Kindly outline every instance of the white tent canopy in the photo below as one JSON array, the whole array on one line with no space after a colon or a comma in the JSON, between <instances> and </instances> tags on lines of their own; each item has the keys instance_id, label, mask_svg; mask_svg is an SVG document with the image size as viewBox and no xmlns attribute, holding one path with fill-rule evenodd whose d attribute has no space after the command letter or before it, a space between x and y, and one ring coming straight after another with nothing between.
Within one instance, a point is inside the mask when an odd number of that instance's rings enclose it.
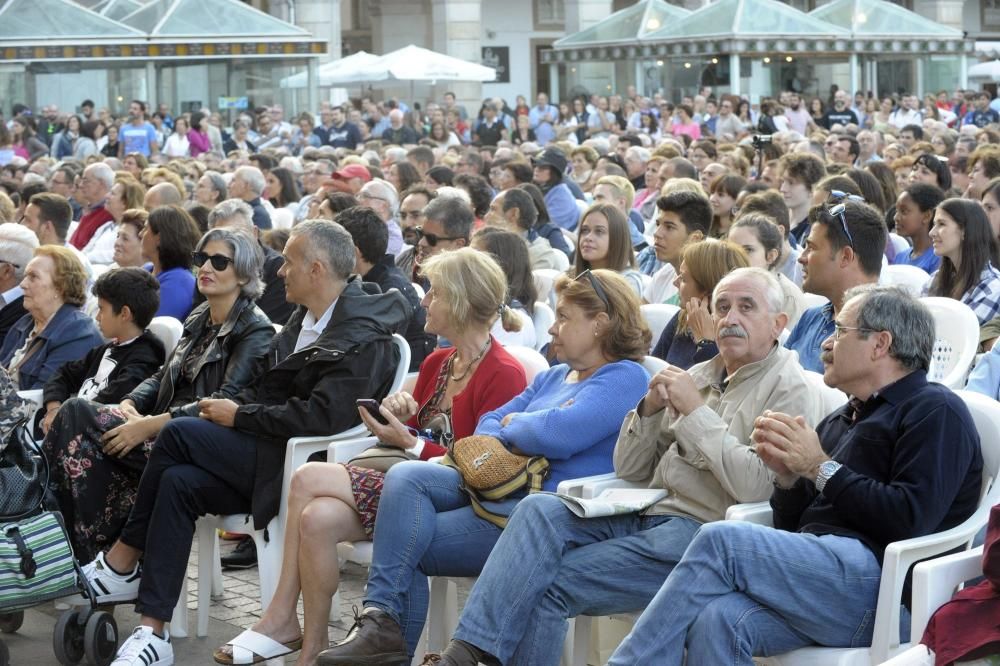
<instances>
[{"instance_id":1,"label":"white tent canopy","mask_svg":"<svg viewBox=\"0 0 1000 666\"><path fill-rule=\"evenodd\" d=\"M968 68L968 79L983 82L1000 82L1000 60L992 60L994 61L983 62L973 65Z\"/></svg>"},{"instance_id":2,"label":"white tent canopy","mask_svg":"<svg viewBox=\"0 0 1000 666\"><path fill-rule=\"evenodd\" d=\"M391 80L404 81L493 81L496 77L495 69L412 45L400 49L384 55L378 59L344 74L336 83L370 82Z\"/></svg>"},{"instance_id":3,"label":"white tent canopy","mask_svg":"<svg viewBox=\"0 0 1000 666\"><path fill-rule=\"evenodd\" d=\"M318 66L318 87L330 87L339 85L343 82L353 80L342 78L353 70L379 60L379 56L364 51L360 51L351 55ZM304 88L308 86L306 72L301 72L282 79L279 85L283 88Z\"/></svg>"}]
</instances>

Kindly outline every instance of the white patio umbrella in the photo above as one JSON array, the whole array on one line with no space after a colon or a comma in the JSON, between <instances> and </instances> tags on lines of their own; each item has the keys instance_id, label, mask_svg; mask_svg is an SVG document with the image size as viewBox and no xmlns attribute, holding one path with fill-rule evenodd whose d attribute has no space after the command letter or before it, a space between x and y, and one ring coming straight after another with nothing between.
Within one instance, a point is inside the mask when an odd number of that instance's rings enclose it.
<instances>
[{"instance_id":1,"label":"white patio umbrella","mask_svg":"<svg viewBox=\"0 0 1000 666\"><path fill-rule=\"evenodd\" d=\"M1000 82L1000 59L991 61L978 63L969 67L967 71L968 78L980 81L993 82Z\"/></svg>"},{"instance_id":2,"label":"white patio umbrella","mask_svg":"<svg viewBox=\"0 0 1000 666\"><path fill-rule=\"evenodd\" d=\"M410 81L493 81L496 77L495 69L412 45L410 45L384 55L373 61L344 73L345 77L339 79L339 83L363 81L382 81L387 80Z\"/></svg>"},{"instance_id":3,"label":"white patio umbrella","mask_svg":"<svg viewBox=\"0 0 1000 666\"><path fill-rule=\"evenodd\" d=\"M337 86L345 82L351 82L355 79L343 79L345 74L378 60L379 56L364 51L360 51L351 55L318 66L318 87L325 87ZM307 72L300 73L281 79L280 88L306 88L308 79Z\"/></svg>"}]
</instances>

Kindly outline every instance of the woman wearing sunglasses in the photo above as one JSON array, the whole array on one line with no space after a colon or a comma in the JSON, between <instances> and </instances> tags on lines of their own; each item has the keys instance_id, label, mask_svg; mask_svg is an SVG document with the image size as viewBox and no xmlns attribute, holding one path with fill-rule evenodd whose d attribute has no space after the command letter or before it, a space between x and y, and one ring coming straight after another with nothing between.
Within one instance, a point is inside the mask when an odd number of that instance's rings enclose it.
<instances>
[{"instance_id":1,"label":"woman wearing sunglasses","mask_svg":"<svg viewBox=\"0 0 1000 666\"><path fill-rule=\"evenodd\" d=\"M578 275L590 269L605 269L618 273L633 289L637 296L641 298L643 283L640 272L636 268L635 255L632 248L628 221L624 215L616 206L606 203L598 203L593 205L584 212L577 230L578 234L573 275Z\"/></svg>"},{"instance_id":2,"label":"woman wearing sunglasses","mask_svg":"<svg viewBox=\"0 0 1000 666\"><path fill-rule=\"evenodd\" d=\"M260 273L264 258L258 242L247 234L229 229L212 229L200 240L193 255L198 289L206 298L184 322L184 334L160 370L129 392L119 405L105 405L83 399L70 399L63 404L43 443L52 460L61 460L67 486L59 489L60 510L65 514L76 557L87 562L115 542L132 508L140 478L156 436L172 417L197 417L199 398L232 398L249 382L254 361L265 353L275 330L266 316L254 303L263 289Z\"/></svg>"},{"instance_id":3,"label":"woman wearing sunglasses","mask_svg":"<svg viewBox=\"0 0 1000 666\"><path fill-rule=\"evenodd\" d=\"M196 278L192 275L191 256L201 234L194 219L180 205L159 206L151 211L141 235L141 249L143 258L152 263L152 273L160 281L160 306L155 316L171 316L183 322L192 310Z\"/></svg>"}]
</instances>

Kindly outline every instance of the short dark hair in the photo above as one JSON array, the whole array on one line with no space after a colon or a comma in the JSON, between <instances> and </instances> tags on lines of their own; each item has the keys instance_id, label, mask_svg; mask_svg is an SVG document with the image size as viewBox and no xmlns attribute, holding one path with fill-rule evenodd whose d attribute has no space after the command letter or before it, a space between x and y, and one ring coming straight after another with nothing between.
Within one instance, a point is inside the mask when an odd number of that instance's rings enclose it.
<instances>
[{"instance_id":1,"label":"short dark hair","mask_svg":"<svg viewBox=\"0 0 1000 666\"><path fill-rule=\"evenodd\" d=\"M426 175L432 180L440 185L451 186L455 176L454 171L448 167L440 165L430 168Z\"/></svg>"},{"instance_id":2,"label":"short dark hair","mask_svg":"<svg viewBox=\"0 0 1000 666\"><path fill-rule=\"evenodd\" d=\"M687 191L677 191L659 198L656 202L657 207L662 211L676 213L686 228L689 235L698 230L707 236L713 217L711 206L707 198L703 195Z\"/></svg>"},{"instance_id":3,"label":"short dark hair","mask_svg":"<svg viewBox=\"0 0 1000 666\"><path fill-rule=\"evenodd\" d=\"M120 314L124 306L129 306L135 325L142 329L146 328L159 308L160 298L159 294L160 286L158 280L149 272L141 268L133 267L111 269L98 277L92 289L93 295L110 303L114 314Z\"/></svg>"},{"instance_id":4,"label":"short dark hair","mask_svg":"<svg viewBox=\"0 0 1000 666\"><path fill-rule=\"evenodd\" d=\"M538 218L538 212L533 199L529 193L516 187L503 192L502 209L505 212L513 208L519 209L518 223L519 227L526 230L534 227Z\"/></svg>"},{"instance_id":5,"label":"short dark hair","mask_svg":"<svg viewBox=\"0 0 1000 666\"><path fill-rule=\"evenodd\" d=\"M137 99L133 99L130 103L133 103L138 105L143 114L145 114L147 110L147 106L145 102L142 101Z\"/></svg>"},{"instance_id":6,"label":"short dark hair","mask_svg":"<svg viewBox=\"0 0 1000 666\"><path fill-rule=\"evenodd\" d=\"M334 221L340 224L351 234L352 238L362 257L367 263L376 264L385 256L388 244L388 227L371 207L363 206L356 206L338 213Z\"/></svg>"},{"instance_id":7,"label":"short dark hair","mask_svg":"<svg viewBox=\"0 0 1000 666\"><path fill-rule=\"evenodd\" d=\"M493 197L493 192L487 180L479 175L460 174L454 177L453 185L468 192L472 205L475 216L481 218L487 214L490 203Z\"/></svg>"},{"instance_id":8,"label":"short dark hair","mask_svg":"<svg viewBox=\"0 0 1000 666\"><path fill-rule=\"evenodd\" d=\"M786 238L790 229L790 217L788 208L781 194L772 190L764 190L750 195L745 198L740 207L740 216L752 213L760 213L772 219L784 231Z\"/></svg>"},{"instance_id":9,"label":"short dark hair","mask_svg":"<svg viewBox=\"0 0 1000 666\"><path fill-rule=\"evenodd\" d=\"M424 215L426 219L439 222L443 225L445 232L449 237L469 239L474 221L472 209L458 197L437 197L424 208Z\"/></svg>"},{"instance_id":10,"label":"short dark hair","mask_svg":"<svg viewBox=\"0 0 1000 666\"><path fill-rule=\"evenodd\" d=\"M413 158L415 161L433 166L435 161L433 150L426 146L418 145L406 152L407 158Z\"/></svg>"},{"instance_id":11,"label":"short dark hair","mask_svg":"<svg viewBox=\"0 0 1000 666\"><path fill-rule=\"evenodd\" d=\"M936 177L938 186L943 190L947 191L951 188L952 184L951 170L948 162L935 154L929 153L925 153L918 156L914 163L914 167L921 165L934 173Z\"/></svg>"},{"instance_id":12,"label":"short dark hair","mask_svg":"<svg viewBox=\"0 0 1000 666\"><path fill-rule=\"evenodd\" d=\"M32 195L28 201L30 205L36 206L39 210L39 217L41 221L50 223L60 241L65 241L72 218L72 208L67 199L55 193L43 192Z\"/></svg>"},{"instance_id":13,"label":"short dark hair","mask_svg":"<svg viewBox=\"0 0 1000 666\"><path fill-rule=\"evenodd\" d=\"M847 199L812 207L809 216L810 223L825 225L830 245L834 253L847 246L851 247L863 272L867 275L876 277L880 275L888 231L882 217L875 208L867 204ZM843 223L840 216L831 214L828 209L838 203L843 204L845 208ZM843 231L845 223L851 238Z\"/></svg>"},{"instance_id":14,"label":"short dark hair","mask_svg":"<svg viewBox=\"0 0 1000 666\"><path fill-rule=\"evenodd\" d=\"M850 155L854 155L856 159L860 154L860 147L858 141L850 135L842 134L837 137L837 142L848 142L849 146L848 150Z\"/></svg>"},{"instance_id":15,"label":"short dark hair","mask_svg":"<svg viewBox=\"0 0 1000 666\"><path fill-rule=\"evenodd\" d=\"M791 153L781 158L782 172L785 177L791 177L805 185L810 190L826 176L826 170L823 161L818 157L810 153Z\"/></svg>"},{"instance_id":16,"label":"short dark hair","mask_svg":"<svg viewBox=\"0 0 1000 666\"><path fill-rule=\"evenodd\" d=\"M908 124L900 129L900 135L904 132L911 132L915 140L922 140L924 136L923 130L921 126L916 124Z\"/></svg>"},{"instance_id":17,"label":"short dark hair","mask_svg":"<svg viewBox=\"0 0 1000 666\"><path fill-rule=\"evenodd\" d=\"M157 207L150 212L147 222L148 228L159 236L158 256L161 269L165 271L174 268L190 268L192 264L192 253L200 240L201 234L193 218L180 206L174 204Z\"/></svg>"},{"instance_id":18,"label":"short dark hair","mask_svg":"<svg viewBox=\"0 0 1000 666\"><path fill-rule=\"evenodd\" d=\"M921 212L926 212L934 209L945 200L945 193L936 186L920 182L916 182L909 185L904 191L917 206ZM996 182L1000 185L1000 180Z\"/></svg>"},{"instance_id":19,"label":"short dark hair","mask_svg":"<svg viewBox=\"0 0 1000 666\"><path fill-rule=\"evenodd\" d=\"M698 173L696 167L690 161L683 157L675 157L668 160L669 163L673 165L673 173L675 178L686 178L694 180L698 180Z\"/></svg>"},{"instance_id":20,"label":"short dark hair","mask_svg":"<svg viewBox=\"0 0 1000 666\"><path fill-rule=\"evenodd\" d=\"M533 176L533 170L530 164L521 160L513 160L504 164L502 168L508 170L518 184L527 183L532 182Z\"/></svg>"},{"instance_id":21,"label":"short dark hair","mask_svg":"<svg viewBox=\"0 0 1000 666\"><path fill-rule=\"evenodd\" d=\"M352 193L328 190L325 193L324 198L330 209L335 214L359 205L357 198Z\"/></svg>"}]
</instances>

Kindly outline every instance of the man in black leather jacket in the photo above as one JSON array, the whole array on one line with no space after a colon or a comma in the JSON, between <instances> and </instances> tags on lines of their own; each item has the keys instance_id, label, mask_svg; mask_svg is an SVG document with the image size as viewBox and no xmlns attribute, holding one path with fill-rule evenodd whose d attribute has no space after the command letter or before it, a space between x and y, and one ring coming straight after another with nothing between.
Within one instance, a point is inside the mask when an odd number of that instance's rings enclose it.
<instances>
[{"instance_id":1,"label":"man in black leather jacket","mask_svg":"<svg viewBox=\"0 0 1000 666\"><path fill-rule=\"evenodd\" d=\"M323 220L309 220L295 226L284 252L285 262L280 272L285 281L287 299L300 305L257 364L250 385L233 399L208 399L200 402L200 418L175 418L160 432L141 482L133 512L117 543L83 570L101 602L121 602L137 599L136 609L142 616L140 625L119 650L120 663L141 665L143 652L156 652L159 664L173 664L172 651L164 626L170 619L180 593L197 517L208 514L252 513L255 529L262 529L278 514L286 441L291 436L333 434L359 423L356 398L382 398L389 391L399 358L390 336L406 326L409 308L402 294L392 292L374 295L363 292L360 281L349 279L356 265L352 237L338 224ZM144 557L143 574L138 569L140 554Z\"/></svg>"}]
</instances>

